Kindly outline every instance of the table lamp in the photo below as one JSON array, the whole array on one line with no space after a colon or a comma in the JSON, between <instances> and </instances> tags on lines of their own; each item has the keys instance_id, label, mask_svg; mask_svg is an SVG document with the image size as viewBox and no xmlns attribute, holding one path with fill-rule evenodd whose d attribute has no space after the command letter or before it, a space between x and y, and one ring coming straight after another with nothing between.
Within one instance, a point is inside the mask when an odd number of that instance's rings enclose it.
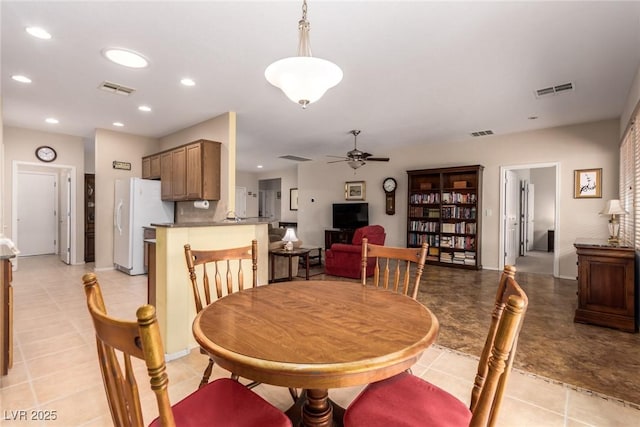
<instances>
[{"instance_id":1,"label":"table lamp","mask_svg":"<svg viewBox=\"0 0 640 427\"><path fill-rule=\"evenodd\" d=\"M599 214L606 215L611 215L611 219L610 219L608 224L609 236L608 243L619 244L619 235L620 227L618 219L618 215L627 214L627 213L621 205L620 200L616 199L612 199L607 202L604 208Z\"/></svg>"},{"instance_id":2,"label":"table lamp","mask_svg":"<svg viewBox=\"0 0 640 427\"><path fill-rule=\"evenodd\" d=\"M287 228L286 232L282 240L285 242L284 249L288 251L292 250L293 248L293 242L299 241L298 240L295 233L295 232L293 228Z\"/></svg>"}]
</instances>

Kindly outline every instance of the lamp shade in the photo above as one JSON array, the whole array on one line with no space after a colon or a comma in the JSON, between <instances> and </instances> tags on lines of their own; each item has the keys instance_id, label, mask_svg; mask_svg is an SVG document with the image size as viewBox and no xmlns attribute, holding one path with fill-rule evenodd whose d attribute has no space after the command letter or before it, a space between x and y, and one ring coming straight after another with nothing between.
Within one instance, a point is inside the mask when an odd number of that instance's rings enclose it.
<instances>
[{"instance_id":1,"label":"lamp shade","mask_svg":"<svg viewBox=\"0 0 640 427\"><path fill-rule=\"evenodd\" d=\"M287 228L286 232L282 240L286 242L294 242L298 241L297 237L293 228Z\"/></svg>"},{"instance_id":2,"label":"lamp shade","mask_svg":"<svg viewBox=\"0 0 640 427\"><path fill-rule=\"evenodd\" d=\"M628 212L624 210L624 209L621 205L620 200L617 199L613 199L606 202L604 209L599 214L606 215L616 215L627 214Z\"/></svg>"},{"instance_id":3,"label":"lamp shade","mask_svg":"<svg viewBox=\"0 0 640 427\"><path fill-rule=\"evenodd\" d=\"M269 83L281 89L290 100L305 106L320 99L327 90L337 85L343 79L343 72L336 64L323 59L310 56L298 56L281 59L268 66L265 71L265 77Z\"/></svg>"}]
</instances>

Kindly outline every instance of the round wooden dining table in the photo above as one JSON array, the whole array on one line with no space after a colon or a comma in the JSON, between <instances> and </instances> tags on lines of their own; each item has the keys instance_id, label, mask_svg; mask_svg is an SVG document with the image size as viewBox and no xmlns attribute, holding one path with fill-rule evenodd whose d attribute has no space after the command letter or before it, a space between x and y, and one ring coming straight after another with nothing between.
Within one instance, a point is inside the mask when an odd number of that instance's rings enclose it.
<instances>
[{"instance_id":1,"label":"round wooden dining table","mask_svg":"<svg viewBox=\"0 0 640 427\"><path fill-rule=\"evenodd\" d=\"M318 280L286 282L256 287L228 295L209 305L198 314L193 323L193 332L196 340L218 365L240 376L263 383L292 388L304 389L300 403L287 412L294 422L303 426L326 427L342 425L342 409L328 399L328 389L366 384L387 378L409 369L435 340L439 326L437 319L425 306L410 297L387 290L352 282Z\"/></svg>"}]
</instances>

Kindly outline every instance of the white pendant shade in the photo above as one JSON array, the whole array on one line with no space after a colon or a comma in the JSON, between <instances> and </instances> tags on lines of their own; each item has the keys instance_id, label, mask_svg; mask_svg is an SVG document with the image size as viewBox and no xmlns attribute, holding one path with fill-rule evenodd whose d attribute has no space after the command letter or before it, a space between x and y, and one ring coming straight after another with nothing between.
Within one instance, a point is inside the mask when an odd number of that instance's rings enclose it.
<instances>
[{"instance_id":1,"label":"white pendant shade","mask_svg":"<svg viewBox=\"0 0 640 427\"><path fill-rule=\"evenodd\" d=\"M265 71L265 77L269 83L281 89L290 100L305 106L320 99L327 90L337 85L343 79L343 72L338 66L331 62L320 58L308 56L298 56L281 59L271 64Z\"/></svg>"}]
</instances>

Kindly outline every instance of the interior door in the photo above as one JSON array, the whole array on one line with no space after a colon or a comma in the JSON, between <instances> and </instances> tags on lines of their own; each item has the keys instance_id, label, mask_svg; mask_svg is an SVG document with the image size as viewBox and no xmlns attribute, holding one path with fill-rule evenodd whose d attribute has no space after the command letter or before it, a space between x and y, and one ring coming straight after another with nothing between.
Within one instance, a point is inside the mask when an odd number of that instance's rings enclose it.
<instances>
[{"instance_id":1,"label":"interior door","mask_svg":"<svg viewBox=\"0 0 640 427\"><path fill-rule=\"evenodd\" d=\"M19 172L17 190L17 227L18 233L16 245L21 251L20 256L51 254L56 254L57 226L56 185L58 175L49 173Z\"/></svg>"},{"instance_id":2,"label":"interior door","mask_svg":"<svg viewBox=\"0 0 640 427\"><path fill-rule=\"evenodd\" d=\"M247 217L246 208L246 204L247 191L246 187L236 187L235 192L235 209L237 217L245 218Z\"/></svg>"},{"instance_id":3,"label":"interior door","mask_svg":"<svg viewBox=\"0 0 640 427\"><path fill-rule=\"evenodd\" d=\"M515 265L516 259L518 255L518 220L519 188L519 181L517 175L510 169L505 172L505 204L504 225L505 233L505 265Z\"/></svg>"},{"instance_id":4,"label":"interior door","mask_svg":"<svg viewBox=\"0 0 640 427\"><path fill-rule=\"evenodd\" d=\"M527 244L526 240L527 234L527 220L526 215L528 211L527 204L527 186L528 184L526 180L521 180L519 183L519 187L520 191L519 196L520 203L519 208L519 217L520 221L519 226L519 256L525 256L527 252Z\"/></svg>"},{"instance_id":5,"label":"interior door","mask_svg":"<svg viewBox=\"0 0 640 427\"><path fill-rule=\"evenodd\" d=\"M65 170L61 173L59 221L60 225L60 239L59 252L61 261L67 264L70 264L70 234L71 230L70 226L71 204L71 180L69 172Z\"/></svg>"},{"instance_id":6,"label":"interior door","mask_svg":"<svg viewBox=\"0 0 640 427\"><path fill-rule=\"evenodd\" d=\"M527 250L533 250L534 244L534 237L535 215L534 216L535 208L535 184L528 184L527 189L527 244L526 246Z\"/></svg>"}]
</instances>

